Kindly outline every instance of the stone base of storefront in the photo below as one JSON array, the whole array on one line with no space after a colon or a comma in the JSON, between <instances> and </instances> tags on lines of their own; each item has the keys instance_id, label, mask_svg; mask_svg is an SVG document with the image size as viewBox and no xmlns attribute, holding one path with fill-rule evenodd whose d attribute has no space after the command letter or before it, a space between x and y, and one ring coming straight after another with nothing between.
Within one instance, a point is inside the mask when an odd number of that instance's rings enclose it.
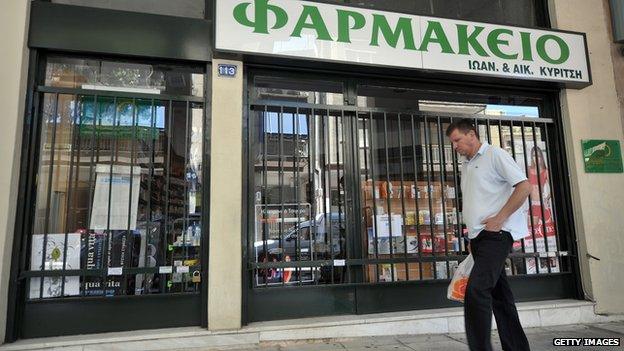
<instances>
[{"instance_id":1,"label":"stone base of storefront","mask_svg":"<svg viewBox=\"0 0 624 351\"><path fill-rule=\"evenodd\" d=\"M2 346L0 350L30 350L48 348L61 348L69 350L161 350L193 348L231 348L256 346L261 343L321 339L337 339L366 336L436 334L459 333L464 331L462 307L365 315L355 315L311 318L254 323L239 330L213 332L198 328L182 328L139 331L24 340ZM624 315L603 316L594 314L594 306L593 302L570 300L553 300L549 301L519 303L518 308L524 328L547 327L562 325L604 323L624 320Z\"/></svg>"}]
</instances>

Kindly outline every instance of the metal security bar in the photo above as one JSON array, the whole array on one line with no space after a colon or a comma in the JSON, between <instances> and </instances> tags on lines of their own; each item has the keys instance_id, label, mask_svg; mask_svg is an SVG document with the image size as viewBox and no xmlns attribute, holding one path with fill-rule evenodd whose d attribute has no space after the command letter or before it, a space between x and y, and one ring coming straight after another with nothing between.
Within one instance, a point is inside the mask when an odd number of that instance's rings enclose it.
<instances>
[{"instance_id":1,"label":"metal security bar","mask_svg":"<svg viewBox=\"0 0 624 351\"><path fill-rule=\"evenodd\" d=\"M204 116L202 98L128 93L42 86L38 88L42 103L38 174L35 206L27 260L22 263L19 279L27 279L27 298L31 300L77 296L112 296L180 293L199 293L201 285L201 240L202 148Z\"/></svg>"},{"instance_id":2,"label":"metal security bar","mask_svg":"<svg viewBox=\"0 0 624 351\"><path fill-rule=\"evenodd\" d=\"M344 153L342 149L343 117L340 111L299 108L259 106L251 111L254 116L253 124L257 131L254 143L257 147L253 152L255 178L254 209L255 230L250 241L253 245L254 269L254 284L261 286L270 286L292 284L313 284L342 282L346 280L344 269L327 263L346 258L344 195ZM323 184L315 188L309 184Z\"/></svg>"},{"instance_id":3,"label":"metal security bar","mask_svg":"<svg viewBox=\"0 0 624 351\"><path fill-rule=\"evenodd\" d=\"M255 222L249 236L250 259L248 268L255 288L290 286L389 283L404 281L449 280L456 267L467 255L464 237L466 230L461 217L461 159L453 150L444 132L452 121L461 118L473 118L482 140L506 150L526 172L533 191L526 205L530 235L515 244L506 264L507 274L514 275L554 274L570 271L567 247L560 239L568 234L559 232L556 219L555 192L550 171L553 121L545 118L447 114L420 112L394 112L379 108L266 101L256 100L250 106L250 158L254 190L250 197L255 211L249 217Z\"/></svg>"}]
</instances>

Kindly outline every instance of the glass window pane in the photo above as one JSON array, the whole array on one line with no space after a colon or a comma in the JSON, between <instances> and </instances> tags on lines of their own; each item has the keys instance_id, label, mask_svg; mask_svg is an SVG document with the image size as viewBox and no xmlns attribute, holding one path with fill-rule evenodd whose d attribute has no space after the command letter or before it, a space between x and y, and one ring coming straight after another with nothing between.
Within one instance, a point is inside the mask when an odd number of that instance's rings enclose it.
<instances>
[{"instance_id":1,"label":"glass window pane","mask_svg":"<svg viewBox=\"0 0 624 351\"><path fill-rule=\"evenodd\" d=\"M357 102L358 106L388 108L393 111L404 110L412 112L418 111L451 114L475 115L475 117L486 116L521 117L539 118L542 107L542 101L536 98L512 95L508 96L470 93L463 91L439 91L399 87L391 88L382 86L360 85L358 89L358 95Z\"/></svg>"},{"instance_id":2,"label":"glass window pane","mask_svg":"<svg viewBox=\"0 0 624 351\"><path fill-rule=\"evenodd\" d=\"M88 273L80 276L64 275L31 278L29 286L31 299L71 296L109 296L163 293L198 293L201 285L201 231L204 111L203 104L183 101L157 100L140 98L44 93L42 97L41 114L42 125L35 212L31 239L30 270L86 269ZM140 269L138 274L126 274L127 268ZM159 272L162 266L168 267L169 272Z\"/></svg>"},{"instance_id":3,"label":"glass window pane","mask_svg":"<svg viewBox=\"0 0 624 351\"><path fill-rule=\"evenodd\" d=\"M254 258L256 263L268 265L255 271L254 284L258 286L271 286L301 284L327 284L345 282L348 278L345 269L329 266L287 267L283 268L271 265L278 262L320 261L334 259L344 259L346 254L344 167L343 116L338 113L322 114L313 113L310 109L270 108L259 107L253 114L255 174L255 211Z\"/></svg>"},{"instance_id":4,"label":"glass window pane","mask_svg":"<svg viewBox=\"0 0 624 351\"><path fill-rule=\"evenodd\" d=\"M257 100L263 100L306 103L316 104L339 105L344 104L343 91L343 87L341 83L329 81L319 81L305 80L285 79L270 77L261 77L255 77L255 88L253 91L253 98Z\"/></svg>"},{"instance_id":5,"label":"glass window pane","mask_svg":"<svg viewBox=\"0 0 624 351\"><path fill-rule=\"evenodd\" d=\"M41 141L39 169L39 185L36 197L36 206L31 247L30 270L47 270L80 269L80 234L70 227L74 219L71 214L71 174L73 161L72 144L75 134L75 124L77 112L77 106L71 95L57 94L44 94L42 117L43 123ZM79 276L34 278L30 280L29 298L72 296L79 294Z\"/></svg>"},{"instance_id":6,"label":"glass window pane","mask_svg":"<svg viewBox=\"0 0 624 351\"><path fill-rule=\"evenodd\" d=\"M204 77L200 69L190 69L186 67L167 65L135 63L88 59L59 56L53 56L48 59L46 67L45 85L54 87L75 88L89 90L101 90L148 94L161 94L202 97L204 93Z\"/></svg>"}]
</instances>

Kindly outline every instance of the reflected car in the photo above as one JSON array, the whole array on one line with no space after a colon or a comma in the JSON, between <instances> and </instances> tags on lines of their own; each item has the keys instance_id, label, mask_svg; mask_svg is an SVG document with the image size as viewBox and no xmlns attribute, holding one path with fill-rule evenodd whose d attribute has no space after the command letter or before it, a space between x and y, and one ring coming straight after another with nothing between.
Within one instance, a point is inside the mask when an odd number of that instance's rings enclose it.
<instances>
[{"instance_id":1,"label":"reflected car","mask_svg":"<svg viewBox=\"0 0 624 351\"><path fill-rule=\"evenodd\" d=\"M345 214L336 213L318 214L315 220L304 221L296 224L283 235L281 248L279 239L258 240L254 242L254 249L259 262L278 261L282 254L285 260L325 260L344 257L345 243ZM265 248L268 255L268 260L265 254Z\"/></svg>"}]
</instances>

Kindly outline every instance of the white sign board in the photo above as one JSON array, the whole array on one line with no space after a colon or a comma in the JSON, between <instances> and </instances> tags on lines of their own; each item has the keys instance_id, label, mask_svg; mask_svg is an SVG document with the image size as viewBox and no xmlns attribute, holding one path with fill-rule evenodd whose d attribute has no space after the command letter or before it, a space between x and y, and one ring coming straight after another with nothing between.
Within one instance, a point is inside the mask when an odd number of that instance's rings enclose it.
<instances>
[{"instance_id":1,"label":"white sign board","mask_svg":"<svg viewBox=\"0 0 624 351\"><path fill-rule=\"evenodd\" d=\"M93 230L135 230L136 228L140 183L141 168L136 166L132 167L128 166L114 165L112 166L104 164L98 164L96 167L96 182L93 200L90 224L89 228ZM130 198L130 189L132 189L132 198Z\"/></svg>"},{"instance_id":2,"label":"white sign board","mask_svg":"<svg viewBox=\"0 0 624 351\"><path fill-rule=\"evenodd\" d=\"M591 84L585 37L579 33L534 29L404 14L303 1L281 0L217 0L216 19L216 50L339 62L439 71L446 72L565 83L573 87L581 87Z\"/></svg>"}]
</instances>

